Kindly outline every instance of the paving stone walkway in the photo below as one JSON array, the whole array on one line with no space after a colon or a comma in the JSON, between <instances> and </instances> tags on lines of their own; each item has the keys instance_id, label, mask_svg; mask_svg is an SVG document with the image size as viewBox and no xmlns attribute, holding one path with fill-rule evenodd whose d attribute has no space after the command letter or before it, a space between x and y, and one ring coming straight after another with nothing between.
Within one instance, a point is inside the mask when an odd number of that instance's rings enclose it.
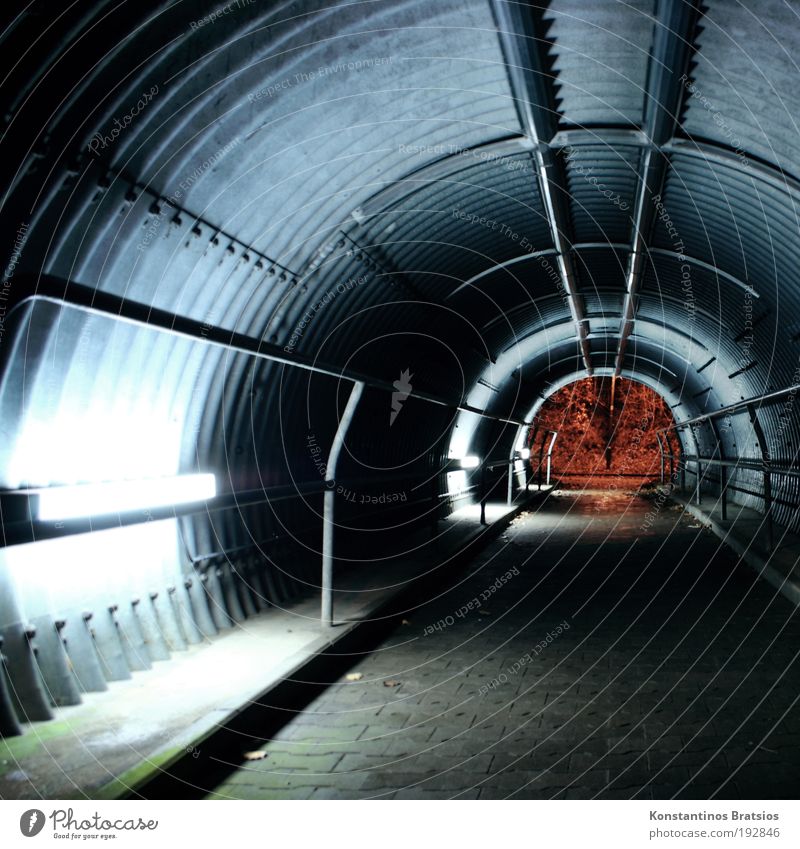
<instances>
[{"instance_id":1,"label":"paving stone walkway","mask_svg":"<svg viewBox=\"0 0 800 849\"><path fill-rule=\"evenodd\" d=\"M240 753L231 753L237 768L210 798L557 798L752 799L796 798L800 782L800 619L794 606L742 564L708 531L672 505L622 495L562 493L522 516L462 574L457 584L421 604L378 648L350 670L352 679L337 682L262 747L263 759L245 761Z\"/></svg>"}]
</instances>

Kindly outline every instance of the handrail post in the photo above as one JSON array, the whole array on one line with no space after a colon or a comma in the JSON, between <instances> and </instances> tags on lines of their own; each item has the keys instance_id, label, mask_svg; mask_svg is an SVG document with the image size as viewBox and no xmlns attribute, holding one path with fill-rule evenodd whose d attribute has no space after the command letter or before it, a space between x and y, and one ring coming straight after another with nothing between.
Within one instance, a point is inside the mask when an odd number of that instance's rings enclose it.
<instances>
[{"instance_id":1,"label":"handrail post","mask_svg":"<svg viewBox=\"0 0 800 849\"><path fill-rule=\"evenodd\" d=\"M431 480L431 498L432 502L431 513L431 534L432 538L436 538L438 531L439 507L439 497L438 474L433 474Z\"/></svg>"},{"instance_id":2,"label":"handrail post","mask_svg":"<svg viewBox=\"0 0 800 849\"><path fill-rule=\"evenodd\" d=\"M717 443L717 458L719 462L720 476L720 498L721 516L722 520L727 520L727 470L725 453L723 447L722 434L712 419L710 423L716 437Z\"/></svg>"},{"instance_id":3,"label":"handrail post","mask_svg":"<svg viewBox=\"0 0 800 849\"><path fill-rule=\"evenodd\" d=\"M702 467L701 460L699 454L696 461L697 467L696 490L696 504L700 506L702 498L701 493L702 471Z\"/></svg>"},{"instance_id":4,"label":"handrail post","mask_svg":"<svg viewBox=\"0 0 800 849\"><path fill-rule=\"evenodd\" d=\"M675 475L675 467L674 469L675 458L674 451L671 445L671 442L666 432L665 433L665 437L669 450L670 472L670 481L672 485L674 483Z\"/></svg>"},{"instance_id":5,"label":"handrail post","mask_svg":"<svg viewBox=\"0 0 800 849\"><path fill-rule=\"evenodd\" d=\"M549 487L551 478L551 458L553 449L558 433L557 431L552 431L552 438L549 444L547 452L547 462L546 483Z\"/></svg>"},{"instance_id":6,"label":"handrail post","mask_svg":"<svg viewBox=\"0 0 800 849\"><path fill-rule=\"evenodd\" d=\"M757 440L762 458L762 469L763 479L765 515L767 527L767 552L772 552L774 544L774 533L772 509L773 504L769 449L764 431L758 418L756 409L753 404L748 404L747 409Z\"/></svg>"},{"instance_id":7,"label":"handrail post","mask_svg":"<svg viewBox=\"0 0 800 849\"><path fill-rule=\"evenodd\" d=\"M530 486L533 476L533 472L532 465L530 457L530 448L528 457L527 462L523 461L523 472L525 476L525 488L526 492L530 492Z\"/></svg>"},{"instance_id":8,"label":"handrail post","mask_svg":"<svg viewBox=\"0 0 800 849\"><path fill-rule=\"evenodd\" d=\"M767 528L767 546L768 552L772 552L774 547L774 537L773 514L772 508L773 504L771 478L771 472L767 461L764 467L764 494Z\"/></svg>"},{"instance_id":9,"label":"handrail post","mask_svg":"<svg viewBox=\"0 0 800 849\"><path fill-rule=\"evenodd\" d=\"M539 455L538 478L538 490L541 492L543 481L543 473L544 451L545 442L547 437L548 431L545 431L542 436L542 440L540 444Z\"/></svg>"},{"instance_id":10,"label":"handrail post","mask_svg":"<svg viewBox=\"0 0 800 849\"><path fill-rule=\"evenodd\" d=\"M726 481L727 477L727 472L725 462L726 459L723 447L722 434L714 419L709 419L708 423L714 435L716 442L716 448L709 461L707 472L710 472L712 465L718 465L720 472L720 495L721 517L723 520L727 518L727 502L726 493L727 485Z\"/></svg>"},{"instance_id":11,"label":"handrail post","mask_svg":"<svg viewBox=\"0 0 800 849\"><path fill-rule=\"evenodd\" d=\"M660 458L660 483L663 485L665 482L665 463L664 450L662 442L660 435L657 433L655 433L658 445Z\"/></svg>"},{"instance_id":12,"label":"handrail post","mask_svg":"<svg viewBox=\"0 0 800 849\"><path fill-rule=\"evenodd\" d=\"M482 461L480 469L480 525L486 525L486 502L487 498L486 485L486 466Z\"/></svg>"},{"instance_id":13,"label":"handrail post","mask_svg":"<svg viewBox=\"0 0 800 849\"><path fill-rule=\"evenodd\" d=\"M721 515L722 520L727 520L727 468L725 464L721 462L720 469L720 485Z\"/></svg>"},{"instance_id":14,"label":"handrail post","mask_svg":"<svg viewBox=\"0 0 800 849\"><path fill-rule=\"evenodd\" d=\"M326 490L324 494L323 515L322 565L321 584L321 621L323 626L333 626L333 583L334 559L333 555L334 535L336 472L340 453L364 387L362 382L356 381L353 385L347 404L334 437L326 469Z\"/></svg>"}]
</instances>

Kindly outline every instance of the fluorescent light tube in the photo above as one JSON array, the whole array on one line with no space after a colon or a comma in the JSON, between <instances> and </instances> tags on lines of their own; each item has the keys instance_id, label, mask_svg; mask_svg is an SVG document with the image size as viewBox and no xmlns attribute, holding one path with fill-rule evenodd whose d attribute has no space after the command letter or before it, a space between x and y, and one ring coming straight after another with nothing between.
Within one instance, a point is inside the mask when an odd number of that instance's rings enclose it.
<instances>
[{"instance_id":1,"label":"fluorescent light tube","mask_svg":"<svg viewBox=\"0 0 800 849\"><path fill-rule=\"evenodd\" d=\"M215 476L209 473L141 480L119 481L38 489L38 519L45 521L56 521L127 512L145 509L165 507L202 501L212 498L217 494Z\"/></svg>"}]
</instances>

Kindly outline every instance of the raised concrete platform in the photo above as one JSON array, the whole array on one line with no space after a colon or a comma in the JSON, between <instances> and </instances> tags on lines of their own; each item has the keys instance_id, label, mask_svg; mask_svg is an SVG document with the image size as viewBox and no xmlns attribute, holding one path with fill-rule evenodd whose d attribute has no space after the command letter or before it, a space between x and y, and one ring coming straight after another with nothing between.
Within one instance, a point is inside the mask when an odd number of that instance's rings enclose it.
<instances>
[{"instance_id":1,"label":"raised concrete platform","mask_svg":"<svg viewBox=\"0 0 800 849\"><path fill-rule=\"evenodd\" d=\"M276 733L264 727L261 743L247 742L264 757L248 760L241 745L228 747L229 774L208 788L211 799L758 799L794 799L800 776L800 621L792 604L749 569L699 521L666 499L651 522L655 501L626 494L564 492L547 499L538 509L522 512L438 597L425 601L373 649L344 674ZM199 768L192 779L199 785L208 778Z\"/></svg>"},{"instance_id":2,"label":"raised concrete platform","mask_svg":"<svg viewBox=\"0 0 800 849\"><path fill-rule=\"evenodd\" d=\"M764 515L753 509L729 502L727 508L727 518L723 520L721 505L716 499L707 498L699 505L677 492L663 488L662 491L700 522L705 525L763 578L796 605L800 605L800 537L775 523L773 531L774 539L773 551L769 551L767 539L767 525Z\"/></svg>"},{"instance_id":3,"label":"raised concrete platform","mask_svg":"<svg viewBox=\"0 0 800 849\"><path fill-rule=\"evenodd\" d=\"M487 526L480 526L478 505L465 506L440 522L436 543L428 546L427 555L384 564L377 574L363 568L340 569L335 581L335 627L323 627L319 621L320 598L316 595L284 609L272 608L199 646L194 646L147 671L137 672L131 680L115 683L107 693L87 694L82 705L57 709L54 721L31 724L23 736L0 740L0 799L56 798L116 798L127 795L181 759L198 756L203 742L236 716L243 707L268 698L271 691L282 682L302 676L303 667L374 617L414 582L446 565L454 555L485 537L487 542L522 508L522 504L487 504Z\"/></svg>"}]
</instances>

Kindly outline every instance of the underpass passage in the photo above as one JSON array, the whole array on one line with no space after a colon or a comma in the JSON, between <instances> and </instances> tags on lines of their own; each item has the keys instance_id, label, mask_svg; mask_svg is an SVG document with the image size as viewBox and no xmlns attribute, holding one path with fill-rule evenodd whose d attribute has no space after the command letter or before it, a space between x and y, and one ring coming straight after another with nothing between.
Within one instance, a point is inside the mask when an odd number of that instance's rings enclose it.
<instances>
[{"instance_id":1,"label":"underpass passage","mask_svg":"<svg viewBox=\"0 0 800 849\"><path fill-rule=\"evenodd\" d=\"M212 792L210 798L455 798L792 799L800 776L800 676L797 671L800 628L795 606L743 565L716 538L679 507L628 493L562 491L522 515L440 597L404 614L406 620L375 649L246 760L229 759L232 774Z\"/></svg>"},{"instance_id":2,"label":"underpass passage","mask_svg":"<svg viewBox=\"0 0 800 849\"><path fill-rule=\"evenodd\" d=\"M421 587L416 580L447 579L453 552L470 557L513 515L560 487L598 482L567 476L624 457L614 427L648 409L642 483L650 487L654 517L645 515L635 548L658 547L654 530L678 501L764 579L751 590L769 612L800 603L800 368L800 147L798 143L800 29L795 7L781 0L546 0L303 0L219 5L218 0L80 0L55 11L47 0L1 10L0 45L8 67L0 92L0 598L0 795L51 796L71 777L86 796L136 793L148 770L202 771L199 742L311 662L326 665L343 633L367 632L378 606ZM682 526L665 536L665 551L692 530L697 560L651 592L656 612L703 603L679 581L697 573L701 591L722 580L726 590L707 607L709 622L722 617L741 576L707 533ZM678 553L632 575L610 563L621 539L595 552L607 581L550 649L563 652L581 632L597 657L640 612L631 607L590 629L627 573L633 596ZM645 508L635 495L603 505L576 496L577 521L558 498L542 509L562 515L554 541L572 553L530 598L534 606L580 563L588 503L602 505L597 525ZM608 411L605 436L590 451L548 407L588 385ZM793 742L782 736L758 749L720 792L737 792L758 757L790 758ZM471 613L409 648L449 641L497 611ZM719 640L759 622L755 603L736 611ZM504 594L542 574L537 547ZM663 666L666 685L676 684L687 650L683 642ZM473 643L458 639L449 657L456 671L468 665ZM91 745L70 717L91 717L97 734ZM454 608L432 609L431 625L469 603L453 591ZM519 658L502 656L485 670L487 682ZM382 699L398 700L404 686L396 665L398 687L379 687ZM568 654L574 682L594 668ZM176 687L189 667L202 692ZM158 707L169 701L176 712L159 724ZM582 600L583 576L563 596ZM144 711L124 706L134 690Z\"/></svg>"}]
</instances>

